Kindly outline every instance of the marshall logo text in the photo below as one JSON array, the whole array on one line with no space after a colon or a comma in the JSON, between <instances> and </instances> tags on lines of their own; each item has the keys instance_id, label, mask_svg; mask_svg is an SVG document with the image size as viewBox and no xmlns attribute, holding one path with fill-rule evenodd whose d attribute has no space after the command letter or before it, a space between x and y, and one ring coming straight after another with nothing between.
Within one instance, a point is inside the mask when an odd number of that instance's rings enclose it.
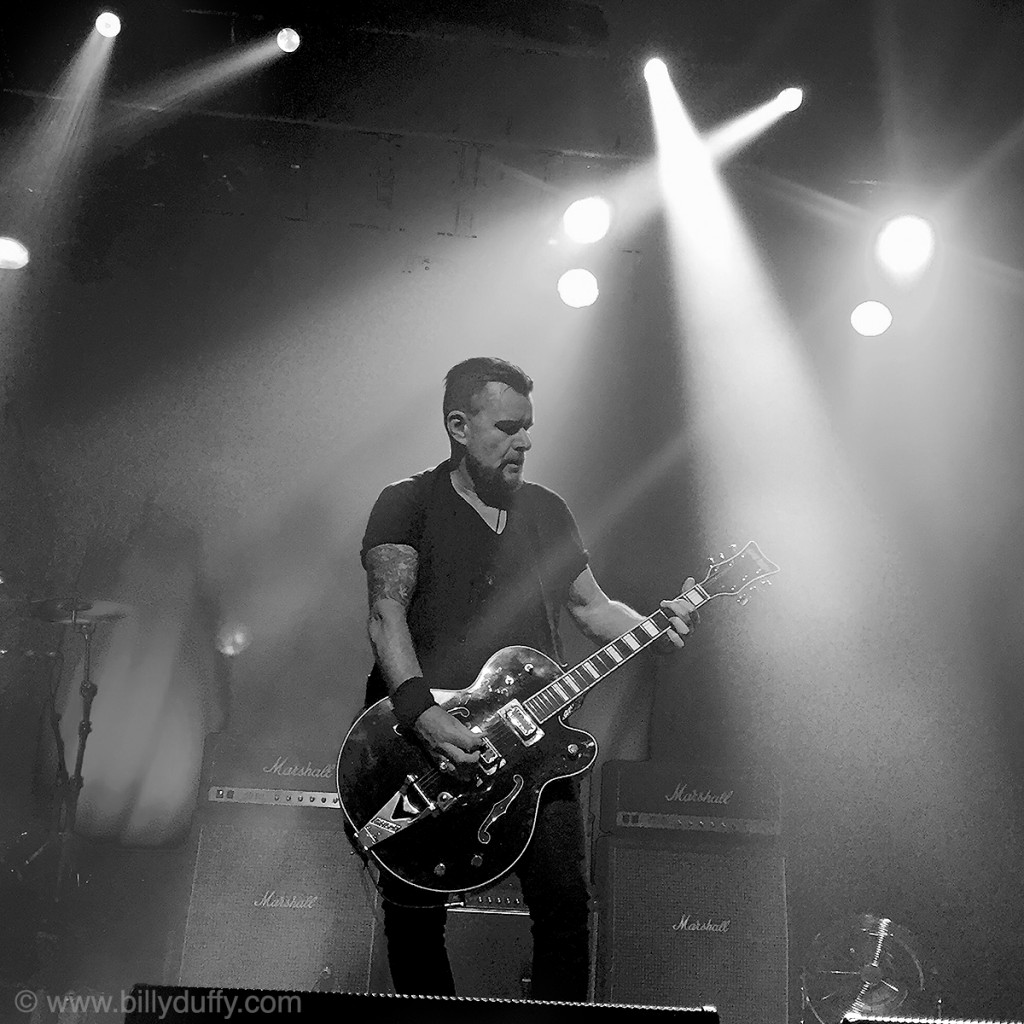
<instances>
[{"instance_id":1,"label":"marshall logo text","mask_svg":"<svg viewBox=\"0 0 1024 1024\"><path fill-rule=\"evenodd\" d=\"M679 782L672 794L666 795L665 800L669 802L696 803L727 805L730 801L734 794L734 790L730 790L719 793L715 793L710 790L701 791L689 786L684 782Z\"/></svg>"},{"instance_id":2,"label":"marshall logo text","mask_svg":"<svg viewBox=\"0 0 1024 1024\"><path fill-rule=\"evenodd\" d=\"M279 895L275 890L266 890L263 896L253 901L253 906L259 908L279 908L308 910L314 908L319 901L319 897L314 895L310 896Z\"/></svg>"},{"instance_id":3,"label":"marshall logo text","mask_svg":"<svg viewBox=\"0 0 1024 1024\"><path fill-rule=\"evenodd\" d=\"M673 931L727 933L731 924L731 919L715 922L709 918L705 921L693 921L690 914L683 914L679 922L672 926Z\"/></svg>"},{"instance_id":4,"label":"marshall logo text","mask_svg":"<svg viewBox=\"0 0 1024 1024\"><path fill-rule=\"evenodd\" d=\"M291 777L326 779L333 778L335 766L329 763L315 768L309 760L305 766L295 763L289 763L287 757L281 756L271 765L267 765L262 768L263 773Z\"/></svg>"}]
</instances>

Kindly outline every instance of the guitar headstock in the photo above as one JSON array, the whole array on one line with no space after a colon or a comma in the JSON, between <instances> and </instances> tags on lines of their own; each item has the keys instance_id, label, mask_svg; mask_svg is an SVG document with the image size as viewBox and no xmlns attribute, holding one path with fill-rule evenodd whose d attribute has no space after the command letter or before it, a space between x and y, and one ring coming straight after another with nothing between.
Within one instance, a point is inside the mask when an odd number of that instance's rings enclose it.
<instances>
[{"instance_id":1,"label":"guitar headstock","mask_svg":"<svg viewBox=\"0 0 1024 1024\"><path fill-rule=\"evenodd\" d=\"M780 568L764 556L755 542L751 541L729 557L719 554L721 561L716 562L712 557L706 578L697 585L711 598L721 596L739 596L741 604L749 600L749 593L744 593L756 583L779 572Z\"/></svg>"}]
</instances>

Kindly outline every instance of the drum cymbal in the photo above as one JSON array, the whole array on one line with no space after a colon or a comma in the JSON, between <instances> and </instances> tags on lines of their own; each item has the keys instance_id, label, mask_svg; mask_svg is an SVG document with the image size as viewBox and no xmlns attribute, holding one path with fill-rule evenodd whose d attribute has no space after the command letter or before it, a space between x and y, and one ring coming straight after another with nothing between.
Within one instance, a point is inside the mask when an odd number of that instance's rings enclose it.
<instances>
[{"instance_id":1,"label":"drum cymbal","mask_svg":"<svg viewBox=\"0 0 1024 1024\"><path fill-rule=\"evenodd\" d=\"M81 599L48 599L29 602L29 615L47 622L69 624L80 622L95 622L112 621L122 618L132 610L131 606L113 601Z\"/></svg>"}]
</instances>

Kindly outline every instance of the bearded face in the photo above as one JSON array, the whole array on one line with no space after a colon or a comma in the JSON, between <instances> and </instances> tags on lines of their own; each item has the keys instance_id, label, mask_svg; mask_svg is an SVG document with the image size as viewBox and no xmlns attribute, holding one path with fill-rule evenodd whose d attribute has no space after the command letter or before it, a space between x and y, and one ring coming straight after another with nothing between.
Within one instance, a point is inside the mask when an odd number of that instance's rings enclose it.
<instances>
[{"instance_id":1,"label":"bearded face","mask_svg":"<svg viewBox=\"0 0 1024 1024\"><path fill-rule=\"evenodd\" d=\"M477 496L486 504L495 508L506 509L510 508L515 494L523 482L522 470L523 466L522 458L517 463L513 461L496 466L486 464L467 450L465 462L466 468L473 482Z\"/></svg>"},{"instance_id":2,"label":"bearded face","mask_svg":"<svg viewBox=\"0 0 1024 1024\"><path fill-rule=\"evenodd\" d=\"M523 482L525 454L533 446L528 433L533 424L533 410L531 400L504 383L490 382L476 397L474 413L453 413L457 428L451 436L464 447L465 466L478 497L493 508L508 508Z\"/></svg>"}]
</instances>

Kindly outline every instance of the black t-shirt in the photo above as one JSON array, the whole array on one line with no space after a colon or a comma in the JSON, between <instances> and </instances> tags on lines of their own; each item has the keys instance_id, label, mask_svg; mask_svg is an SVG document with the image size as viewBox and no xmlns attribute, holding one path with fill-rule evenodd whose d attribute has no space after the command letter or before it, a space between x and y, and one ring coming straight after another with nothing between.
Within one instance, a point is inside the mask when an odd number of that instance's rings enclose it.
<instances>
[{"instance_id":1,"label":"black t-shirt","mask_svg":"<svg viewBox=\"0 0 1024 1024\"><path fill-rule=\"evenodd\" d=\"M571 511L557 494L539 485L525 482L517 492L503 531L497 535L450 483L451 464L447 463L385 487L371 511L360 554L365 568L366 552L381 543L406 544L418 550L417 586L407 614L410 631L425 678L434 687L459 688L470 685L489 656L506 645L526 645L555 657L558 647L551 628L545 598L556 630L558 611L566 602L569 586L589 562ZM372 702L387 694L376 665L368 682L367 701Z\"/></svg>"}]
</instances>

